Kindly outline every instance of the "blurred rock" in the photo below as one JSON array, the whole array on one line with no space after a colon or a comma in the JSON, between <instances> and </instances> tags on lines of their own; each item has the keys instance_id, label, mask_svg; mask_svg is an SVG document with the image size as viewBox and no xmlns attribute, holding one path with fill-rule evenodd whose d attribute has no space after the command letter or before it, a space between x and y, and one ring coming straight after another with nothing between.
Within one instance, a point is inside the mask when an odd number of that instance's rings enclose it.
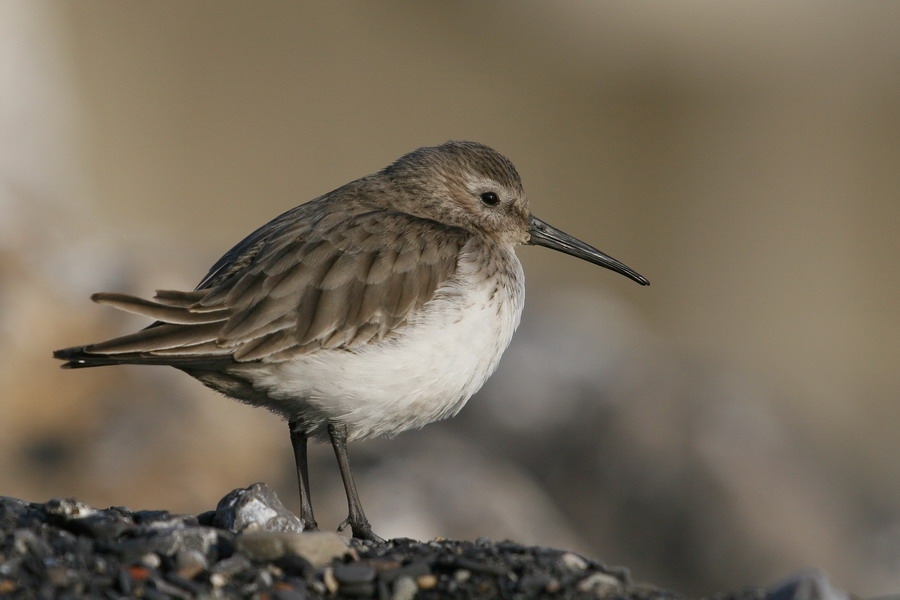
<instances>
[{"instance_id":1,"label":"blurred rock","mask_svg":"<svg viewBox=\"0 0 900 600\"><path fill-rule=\"evenodd\" d=\"M766 596L766 600L850 600L850 596L836 587L822 571L811 569L794 574L772 588Z\"/></svg>"}]
</instances>

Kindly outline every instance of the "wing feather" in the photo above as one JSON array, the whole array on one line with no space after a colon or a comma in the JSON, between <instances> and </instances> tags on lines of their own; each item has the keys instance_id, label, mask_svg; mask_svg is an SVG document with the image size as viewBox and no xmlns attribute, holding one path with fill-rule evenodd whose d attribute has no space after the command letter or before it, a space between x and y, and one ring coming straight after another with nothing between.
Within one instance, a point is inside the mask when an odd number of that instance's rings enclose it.
<instances>
[{"instance_id":1,"label":"wing feather","mask_svg":"<svg viewBox=\"0 0 900 600\"><path fill-rule=\"evenodd\" d=\"M227 308L199 313L186 310L182 307L156 302L118 293L97 293L92 296L92 300L100 304L108 305L123 311L144 316L168 323L189 325L219 322L228 317L231 311Z\"/></svg>"}]
</instances>

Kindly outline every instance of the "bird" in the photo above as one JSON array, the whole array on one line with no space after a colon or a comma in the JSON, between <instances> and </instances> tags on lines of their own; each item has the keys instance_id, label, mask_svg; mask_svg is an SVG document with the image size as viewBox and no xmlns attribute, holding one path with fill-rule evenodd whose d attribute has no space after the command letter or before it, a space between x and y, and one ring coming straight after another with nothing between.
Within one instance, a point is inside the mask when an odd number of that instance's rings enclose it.
<instances>
[{"instance_id":1,"label":"bird","mask_svg":"<svg viewBox=\"0 0 900 600\"><path fill-rule=\"evenodd\" d=\"M524 272L514 250L519 245L545 246L617 272L644 286L650 281L623 263L532 215L518 170L508 158L484 144L468 141L450 141L409 152L384 168L284 212L247 236L219 259L192 291L158 290L152 300L119 293L95 293L92 301L154 320L138 332L95 343L56 350L53 355L68 369L124 364L165 365L179 369L227 397L274 412L287 421L296 465L300 498L299 516L304 531L318 529L312 506L307 463L308 441L331 442L347 496L348 516L337 529L351 528L352 537L379 542L361 504L348 459L347 442L389 436L454 416L494 372L519 323L524 305Z\"/></svg>"}]
</instances>

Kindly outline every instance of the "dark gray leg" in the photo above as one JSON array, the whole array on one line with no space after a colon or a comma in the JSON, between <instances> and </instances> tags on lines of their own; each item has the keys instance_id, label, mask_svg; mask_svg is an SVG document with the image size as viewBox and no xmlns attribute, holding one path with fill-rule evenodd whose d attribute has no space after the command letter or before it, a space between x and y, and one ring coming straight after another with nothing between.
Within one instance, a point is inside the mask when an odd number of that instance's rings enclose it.
<instances>
[{"instance_id":1,"label":"dark gray leg","mask_svg":"<svg viewBox=\"0 0 900 600\"><path fill-rule=\"evenodd\" d=\"M300 518L305 531L316 531L318 527L314 517L309 490L309 483L307 459L307 435L302 431L303 422L295 421L289 421L291 441L293 448L297 470L300 496Z\"/></svg>"},{"instance_id":2,"label":"dark gray leg","mask_svg":"<svg viewBox=\"0 0 900 600\"><path fill-rule=\"evenodd\" d=\"M349 516L339 527L339 531L350 524L353 537L378 542L385 541L373 532L363 510L351 472L346 448L347 430L346 425L329 424L328 430L341 474L348 502Z\"/></svg>"}]
</instances>

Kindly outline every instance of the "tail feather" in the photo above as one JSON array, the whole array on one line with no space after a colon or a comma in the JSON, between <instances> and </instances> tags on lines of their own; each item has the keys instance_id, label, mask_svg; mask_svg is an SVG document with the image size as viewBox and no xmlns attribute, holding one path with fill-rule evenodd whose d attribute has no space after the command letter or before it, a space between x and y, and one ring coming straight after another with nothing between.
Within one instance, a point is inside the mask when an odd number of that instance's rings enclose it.
<instances>
[{"instance_id":1,"label":"tail feather","mask_svg":"<svg viewBox=\"0 0 900 600\"><path fill-rule=\"evenodd\" d=\"M125 362L120 358L115 358L108 356L91 354L85 350L90 346L77 346L53 351L53 358L68 361L61 365L61 368L71 369L121 364Z\"/></svg>"},{"instance_id":2,"label":"tail feather","mask_svg":"<svg viewBox=\"0 0 900 600\"><path fill-rule=\"evenodd\" d=\"M125 364L170 366L178 368L185 368L189 367L196 370L211 369L215 370L235 361L227 354L218 355L214 354L193 355L176 353L168 354L161 354L145 352L137 352L122 354L104 354L91 351L92 345L78 346L53 351L53 357L65 361L60 367L66 369L72 369Z\"/></svg>"},{"instance_id":3,"label":"tail feather","mask_svg":"<svg viewBox=\"0 0 900 600\"><path fill-rule=\"evenodd\" d=\"M231 313L230 309L207 309L201 313L191 309L197 300L199 293L162 291L157 294L157 301L146 300L122 294L108 293L93 294L92 299L96 302L155 319L154 323L140 331L97 343L54 350L53 357L65 361L62 368L81 368L110 365L129 364L188 366L220 365L224 362L232 362L229 349L217 345L218 330Z\"/></svg>"},{"instance_id":4,"label":"tail feather","mask_svg":"<svg viewBox=\"0 0 900 600\"><path fill-rule=\"evenodd\" d=\"M156 302L118 293L94 293L91 298L94 302L111 306L118 309L168 323L183 324L203 324L220 322L228 318L232 311L228 309L217 309L200 312L193 311L190 306L176 305L167 302L168 298L160 302Z\"/></svg>"}]
</instances>

